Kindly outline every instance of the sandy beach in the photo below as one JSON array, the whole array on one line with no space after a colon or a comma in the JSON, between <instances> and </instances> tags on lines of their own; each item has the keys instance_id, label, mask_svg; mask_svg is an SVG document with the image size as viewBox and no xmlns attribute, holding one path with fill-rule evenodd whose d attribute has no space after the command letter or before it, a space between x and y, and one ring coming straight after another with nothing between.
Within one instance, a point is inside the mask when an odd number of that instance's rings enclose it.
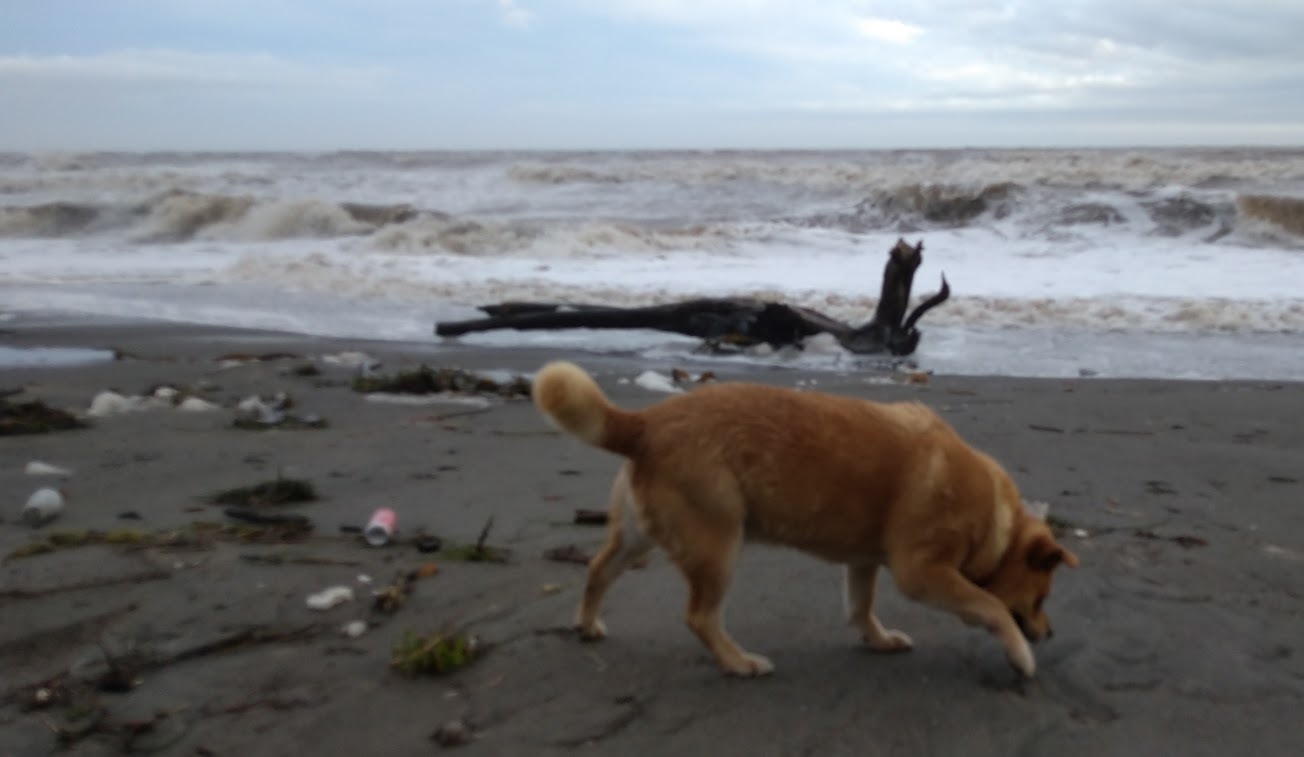
<instances>
[{"instance_id":1,"label":"sandy beach","mask_svg":"<svg viewBox=\"0 0 1304 757\"><path fill-rule=\"evenodd\" d=\"M602 508L617 460L550 430L527 400L484 394L481 405L380 403L352 389L357 366L328 360L355 351L379 360L381 374L431 365L520 374L560 356L588 366L617 403L639 407L664 397L628 381L649 368L668 374L673 365L611 355L372 342L154 323L23 316L4 323L0 343L10 347L66 346L116 350L120 358L82 365L0 368L0 389L81 414L104 388L133 396L167 383L219 406L198 413L160 406L92 419L87 429L0 438L0 553L11 556L44 541L50 552L5 560L0 569L0 751L7 755L148 753L174 755L418 755L451 748L466 754L984 755L1293 754L1304 749L1297 718L1304 701L1304 525L1298 513L1304 494L1304 383L1145 381L936 376L918 384L872 376L713 365L722 380L751 380L885 400L917 399L931 405L972 442L1007 464L1028 499L1045 501L1083 566L1061 573L1048 606L1057 634L1036 649L1040 670L1032 682L1017 682L996 641L942 613L905 601L883 576L879 615L915 638L912 654L882 657L862 650L842 617L840 569L791 551L753 546L743 556L728 606L729 629L744 645L773 659L778 670L766 680L726 679L682 622L685 586L663 557L621 579L606 605L609 640L583 645L567 629L583 583L583 565L544 556L559 547L594 552L602 528L572 522L576 508ZM321 499L274 509L311 519L312 535L281 539L237 528L211 494L282 477L311 482ZM395 644L408 632L473 634L482 651L475 663L443 676L407 677L389 667ZM325 420L325 428L233 428L242 398L292 395L291 413ZM61 486L65 512L38 529L22 521L19 510L33 490ZM399 515L396 544L371 548L351 531L382 505ZM410 582L407 598L392 614L372 610L373 594L405 574L435 571ZM505 563L465 561L456 548L475 543L492 517L485 544L508 554ZM355 598L325 611L308 608L308 596L333 586L350 586ZM443 539L441 551L420 552L411 538L420 531ZM77 543L88 531L119 535L117 544ZM30 475L35 460L70 471L66 476ZM340 632L351 620L369 623L356 639Z\"/></svg>"}]
</instances>

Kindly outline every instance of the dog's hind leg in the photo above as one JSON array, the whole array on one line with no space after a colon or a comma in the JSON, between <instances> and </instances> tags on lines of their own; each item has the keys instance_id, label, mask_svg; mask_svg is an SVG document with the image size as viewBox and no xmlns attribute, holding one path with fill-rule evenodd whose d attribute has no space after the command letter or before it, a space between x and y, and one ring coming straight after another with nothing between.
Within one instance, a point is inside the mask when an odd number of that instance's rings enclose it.
<instances>
[{"instance_id":1,"label":"dog's hind leg","mask_svg":"<svg viewBox=\"0 0 1304 757\"><path fill-rule=\"evenodd\" d=\"M608 512L608 538L602 549L589 563L587 581L582 602L578 610L575 623L582 637L587 640L597 640L605 637L607 629L599 617L600 607L606 593L617 577L626 569L644 559L655 545L642 529L629 483L629 470L626 464L618 473L613 483Z\"/></svg>"},{"instance_id":2,"label":"dog's hind leg","mask_svg":"<svg viewBox=\"0 0 1304 757\"><path fill-rule=\"evenodd\" d=\"M900 631L886 629L873 612L879 563L873 563L850 564L845 567L844 599L850 625L860 630L867 646L876 651L885 652L909 651L913 646L909 636Z\"/></svg>"},{"instance_id":3,"label":"dog's hind leg","mask_svg":"<svg viewBox=\"0 0 1304 757\"><path fill-rule=\"evenodd\" d=\"M732 639L725 629L723 619L723 606L737 555L743 542L742 506L730 507L725 496L713 506L701 506L689 502L676 492L664 490L647 493L657 499L654 506L650 499L648 513L656 515L656 521L650 525L652 533L688 581L690 595L685 619L688 626L708 648L728 673L748 677L769 674L773 669L772 663L765 657L747 652Z\"/></svg>"}]
</instances>

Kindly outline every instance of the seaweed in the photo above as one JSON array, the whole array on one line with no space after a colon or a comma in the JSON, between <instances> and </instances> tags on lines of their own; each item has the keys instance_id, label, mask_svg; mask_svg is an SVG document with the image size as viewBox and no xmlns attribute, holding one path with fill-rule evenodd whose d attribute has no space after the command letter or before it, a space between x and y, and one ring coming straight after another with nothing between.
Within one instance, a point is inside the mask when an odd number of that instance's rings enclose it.
<instances>
[{"instance_id":1,"label":"seaweed","mask_svg":"<svg viewBox=\"0 0 1304 757\"><path fill-rule=\"evenodd\" d=\"M476 661L484 651L476 638L460 633L437 632L422 636L408 629L395 645L391 656L390 667L408 676L429 675L442 675L454 672Z\"/></svg>"},{"instance_id":2,"label":"seaweed","mask_svg":"<svg viewBox=\"0 0 1304 757\"><path fill-rule=\"evenodd\" d=\"M291 504L316 501L318 496L312 484L307 481L279 477L275 479L250 486L232 488L215 493L209 497L209 501L214 504L250 507Z\"/></svg>"},{"instance_id":3,"label":"seaweed","mask_svg":"<svg viewBox=\"0 0 1304 757\"><path fill-rule=\"evenodd\" d=\"M0 398L0 436L46 433L84 428L88 425L68 412L51 407L39 400L15 403Z\"/></svg>"},{"instance_id":4,"label":"seaweed","mask_svg":"<svg viewBox=\"0 0 1304 757\"><path fill-rule=\"evenodd\" d=\"M531 390L530 380L519 376L503 383L461 368L444 368L434 369L422 363L418 368L389 375L378 374L358 376L353 382L353 390L362 393L431 394L446 392L496 394L505 397L516 397L529 398Z\"/></svg>"}]
</instances>

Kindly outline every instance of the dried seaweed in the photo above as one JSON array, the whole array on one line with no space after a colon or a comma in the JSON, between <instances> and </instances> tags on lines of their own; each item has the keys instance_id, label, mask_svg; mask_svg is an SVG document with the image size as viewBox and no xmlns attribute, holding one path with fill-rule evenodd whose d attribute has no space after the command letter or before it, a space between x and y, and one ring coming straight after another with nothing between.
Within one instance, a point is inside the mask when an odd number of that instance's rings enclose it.
<instances>
[{"instance_id":1,"label":"dried seaweed","mask_svg":"<svg viewBox=\"0 0 1304 757\"><path fill-rule=\"evenodd\" d=\"M17 403L13 403L0 398L0 436L46 433L84 428L88 425L66 411L50 407L40 400Z\"/></svg>"},{"instance_id":2,"label":"dried seaweed","mask_svg":"<svg viewBox=\"0 0 1304 757\"><path fill-rule=\"evenodd\" d=\"M389 375L367 375L357 377L353 383L353 390L363 393L431 394L448 392L494 394L506 397L529 397L531 389L530 380L519 376L504 383L473 372L458 368L445 368L433 369L423 363L417 369Z\"/></svg>"}]
</instances>

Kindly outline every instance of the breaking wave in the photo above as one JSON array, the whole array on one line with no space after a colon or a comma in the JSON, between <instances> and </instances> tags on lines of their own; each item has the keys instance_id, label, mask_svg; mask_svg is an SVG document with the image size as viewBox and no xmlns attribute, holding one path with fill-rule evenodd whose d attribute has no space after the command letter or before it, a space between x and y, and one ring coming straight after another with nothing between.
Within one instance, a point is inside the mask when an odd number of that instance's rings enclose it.
<instances>
[{"instance_id":1,"label":"breaking wave","mask_svg":"<svg viewBox=\"0 0 1304 757\"><path fill-rule=\"evenodd\" d=\"M1237 198L1236 205L1239 212L1253 221L1260 222L1304 240L1304 197L1296 197L1261 195L1243 195Z\"/></svg>"},{"instance_id":2,"label":"breaking wave","mask_svg":"<svg viewBox=\"0 0 1304 757\"><path fill-rule=\"evenodd\" d=\"M180 242L196 239L242 241L337 237L365 234L391 224L407 222L417 214L407 205L374 205L313 200L260 200L246 196L170 191L137 205L108 205L88 203L54 202L22 207L0 208L0 237L55 237L94 233L124 232L132 241L157 243Z\"/></svg>"}]
</instances>

